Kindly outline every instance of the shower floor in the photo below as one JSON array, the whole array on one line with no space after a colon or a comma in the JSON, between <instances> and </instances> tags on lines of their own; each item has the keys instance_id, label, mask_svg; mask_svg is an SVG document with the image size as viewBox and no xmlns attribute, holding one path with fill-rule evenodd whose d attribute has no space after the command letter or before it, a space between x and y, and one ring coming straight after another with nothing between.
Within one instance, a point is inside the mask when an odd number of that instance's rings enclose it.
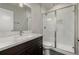
<instances>
[{"instance_id":1,"label":"shower floor","mask_svg":"<svg viewBox=\"0 0 79 59\"><path fill-rule=\"evenodd\" d=\"M50 55L65 55L61 53L53 50L50 50Z\"/></svg>"}]
</instances>

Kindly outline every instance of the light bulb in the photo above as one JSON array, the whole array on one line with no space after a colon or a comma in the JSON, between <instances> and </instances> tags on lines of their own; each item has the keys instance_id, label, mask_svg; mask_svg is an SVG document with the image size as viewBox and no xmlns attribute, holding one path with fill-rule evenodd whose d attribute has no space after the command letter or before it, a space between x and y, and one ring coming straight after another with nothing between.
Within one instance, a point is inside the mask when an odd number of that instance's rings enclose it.
<instances>
[{"instance_id":1,"label":"light bulb","mask_svg":"<svg viewBox=\"0 0 79 59\"><path fill-rule=\"evenodd\" d=\"M19 6L22 7L23 7L23 3L19 3Z\"/></svg>"},{"instance_id":2,"label":"light bulb","mask_svg":"<svg viewBox=\"0 0 79 59\"><path fill-rule=\"evenodd\" d=\"M47 21L51 21L53 19L49 18L48 17Z\"/></svg>"}]
</instances>

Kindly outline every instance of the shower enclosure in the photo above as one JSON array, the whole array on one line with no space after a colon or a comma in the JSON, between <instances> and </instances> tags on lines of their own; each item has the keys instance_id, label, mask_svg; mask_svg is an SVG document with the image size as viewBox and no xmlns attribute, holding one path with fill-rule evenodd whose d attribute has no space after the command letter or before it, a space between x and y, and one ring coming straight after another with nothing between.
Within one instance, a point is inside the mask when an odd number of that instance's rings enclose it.
<instances>
[{"instance_id":1,"label":"shower enclosure","mask_svg":"<svg viewBox=\"0 0 79 59\"><path fill-rule=\"evenodd\" d=\"M75 5L71 5L61 8L57 9L47 13L43 14L43 31L44 39L43 37L44 41L46 41L52 44L52 47L57 49L61 49L61 50L75 54L78 54L78 32L77 34L78 30L78 8L79 10L78 4L73 4Z\"/></svg>"}]
</instances>

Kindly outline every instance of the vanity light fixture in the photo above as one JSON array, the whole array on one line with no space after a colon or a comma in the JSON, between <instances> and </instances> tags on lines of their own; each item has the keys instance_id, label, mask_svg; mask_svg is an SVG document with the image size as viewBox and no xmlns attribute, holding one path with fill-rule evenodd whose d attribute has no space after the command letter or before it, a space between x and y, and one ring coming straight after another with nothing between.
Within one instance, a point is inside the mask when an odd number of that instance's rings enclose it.
<instances>
[{"instance_id":1,"label":"vanity light fixture","mask_svg":"<svg viewBox=\"0 0 79 59\"><path fill-rule=\"evenodd\" d=\"M20 8L21 7L24 7L24 4L23 3L19 3Z\"/></svg>"}]
</instances>

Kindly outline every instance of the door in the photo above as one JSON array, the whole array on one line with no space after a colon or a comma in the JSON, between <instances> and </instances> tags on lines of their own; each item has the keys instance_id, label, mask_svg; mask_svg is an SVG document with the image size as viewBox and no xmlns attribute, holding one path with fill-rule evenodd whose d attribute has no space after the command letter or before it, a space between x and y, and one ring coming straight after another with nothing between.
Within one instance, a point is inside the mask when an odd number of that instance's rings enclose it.
<instances>
[{"instance_id":1,"label":"door","mask_svg":"<svg viewBox=\"0 0 79 59\"><path fill-rule=\"evenodd\" d=\"M57 10L57 48L67 51L75 53L74 52L74 47L73 49L74 45L74 6L70 6L72 7L69 7L62 9Z\"/></svg>"},{"instance_id":2,"label":"door","mask_svg":"<svg viewBox=\"0 0 79 59\"><path fill-rule=\"evenodd\" d=\"M55 35L56 25L56 21L55 12L50 12L52 13L48 13L48 14L43 16L43 29L44 39L43 37L44 41L51 43L49 44L52 44L53 47L55 47Z\"/></svg>"}]
</instances>

